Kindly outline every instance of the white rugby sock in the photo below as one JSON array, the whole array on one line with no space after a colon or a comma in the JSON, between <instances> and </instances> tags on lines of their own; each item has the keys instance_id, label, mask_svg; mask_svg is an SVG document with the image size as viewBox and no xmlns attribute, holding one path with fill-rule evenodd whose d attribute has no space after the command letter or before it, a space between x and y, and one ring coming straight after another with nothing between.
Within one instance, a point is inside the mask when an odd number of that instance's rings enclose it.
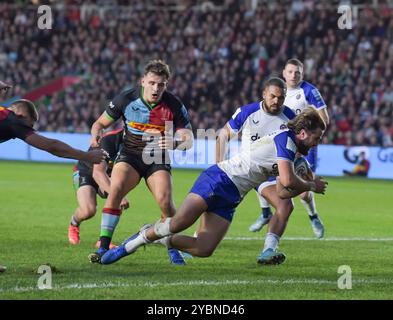
<instances>
[{"instance_id":1,"label":"white rugby sock","mask_svg":"<svg viewBox=\"0 0 393 320\"><path fill-rule=\"evenodd\" d=\"M309 216L313 216L317 214L315 201L314 197L314 193L310 191L309 193L309 197L308 201L301 199L301 202L307 211L307 212Z\"/></svg>"},{"instance_id":2,"label":"white rugby sock","mask_svg":"<svg viewBox=\"0 0 393 320\"><path fill-rule=\"evenodd\" d=\"M257 192L257 196L260 203L260 207L262 208L266 208L270 207L270 205L268 201L262 196Z\"/></svg>"},{"instance_id":3,"label":"white rugby sock","mask_svg":"<svg viewBox=\"0 0 393 320\"><path fill-rule=\"evenodd\" d=\"M76 227L79 227L80 226L80 222L77 221L74 215L73 215L71 219L71 220L70 224Z\"/></svg>"},{"instance_id":4,"label":"white rugby sock","mask_svg":"<svg viewBox=\"0 0 393 320\"><path fill-rule=\"evenodd\" d=\"M139 233L137 237L135 239L131 240L127 243L126 242L125 248L128 253L136 251L141 245L152 242L148 240L145 235L146 231L147 230L143 230L143 231Z\"/></svg>"},{"instance_id":5,"label":"white rugby sock","mask_svg":"<svg viewBox=\"0 0 393 320\"><path fill-rule=\"evenodd\" d=\"M157 236L158 237L163 237L174 234L171 232L170 231L170 223L172 218L168 217L162 222L160 220L155 223L154 226L154 232Z\"/></svg>"},{"instance_id":6,"label":"white rugby sock","mask_svg":"<svg viewBox=\"0 0 393 320\"><path fill-rule=\"evenodd\" d=\"M280 238L278 235L268 232L265 239L264 247L263 251L265 251L268 249L276 250L277 249Z\"/></svg>"},{"instance_id":7,"label":"white rugby sock","mask_svg":"<svg viewBox=\"0 0 393 320\"><path fill-rule=\"evenodd\" d=\"M155 244L160 244L166 247L166 248L170 248L169 245L170 241L168 240L170 240L170 236L166 236L166 237L161 238L154 241L152 242Z\"/></svg>"}]
</instances>

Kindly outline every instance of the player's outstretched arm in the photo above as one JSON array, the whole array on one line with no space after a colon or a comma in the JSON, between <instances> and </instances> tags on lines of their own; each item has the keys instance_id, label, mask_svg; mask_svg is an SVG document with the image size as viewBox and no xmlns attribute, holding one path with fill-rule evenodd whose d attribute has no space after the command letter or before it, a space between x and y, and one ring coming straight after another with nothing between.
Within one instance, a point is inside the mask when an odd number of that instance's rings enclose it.
<instances>
[{"instance_id":1,"label":"player's outstretched arm","mask_svg":"<svg viewBox=\"0 0 393 320\"><path fill-rule=\"evenodd\" d=\"M328 183L320 177L316 177L312 180L308 181L304 180L296 175L294 171L292 162L284 160L278 160L278 167L280 174L279 178L277 180L277 191L280 198L285 199L291 198L296 196L306 191L315 191L313 192L324 194Z\"/></svg>"},{"instance_id":2,"label":"player's outstretched arm","mask_svg":"<svg viewBox=\"0 0 393 320\"><path fill-rule=\"evenodd\" d=\"M61 141L54 139L47 138L43 136L36 133L29 135L25 140L26 143L37 148L48 152L59 157L68 158L96 163L98 163L105 159L106 153L102 150L94 150L86 152L73 148L67 144Z\"/></svg>"},{"instance_id":3,"label":"player's outstretched arm","mask_svg":"<svg viewBox=\"0 0 393 320\"><path fill-rule=\"evenodd\" d=\"M109 117L105 111L94 123L92 126L91 131L91 136L90 145L93 147L97 147L99 146L99 142L102 136L103 130L104 129L108 128L110 125L114 123L114 120Z\"/></svg>"}]
</instances>

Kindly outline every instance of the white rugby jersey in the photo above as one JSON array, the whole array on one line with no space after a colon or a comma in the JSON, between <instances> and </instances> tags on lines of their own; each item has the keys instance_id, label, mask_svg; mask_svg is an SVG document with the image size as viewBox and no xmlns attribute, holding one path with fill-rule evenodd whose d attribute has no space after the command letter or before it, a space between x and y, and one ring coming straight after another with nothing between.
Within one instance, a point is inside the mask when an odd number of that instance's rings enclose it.
<instances>
[{"instance_id":1,"label":"white rugby jersey","mask_svg":"<svg viewBox=\"0 0 393 320\"><path fill-rule=\"evenodd\" d=\"M278 130L282 130L287 128L286 123L295 117L295 113L288 107L284 106L280 114L276 115L273 115L262 109L262 102L256 102L251 104L243 106L237 109L228 123L229 128L236 133L242 132L242 137L241 150L249 149L251 144L265 135L270 134Z\"/></svg>"},{"instance_id":2,"label":"white rugby jersey","mask_svg":"<svg viewBox=\"0 0 393 320\"><path fill-rule=\"evenodd\" d=\"M293 162L297 151L297 147L295 143L295 133L291 130L287 129L285 130L280 130L265 136L250 144L250 149L244 149L233 157L217 164L228 176L237 187L242 198L253 188L257 187L271 176L278 176L278 168L277 161L281 159Z\"/></svg>"},{"instance_id":3,"label":"white rugby jersey","mask_svg":"<svg viewBox=\"0 0 393 320\"><path fill-rule=\"evenodd\" d=\"M322 109L327 107L325 102L322 97L318 89L310 83L305 81L301 81L299 85L295 88L290 89L289 87L287 90L286 97L283 103L294 111L296 115L300 114L302 112L310 105L314 106L318 110Z\"/></svg>"}]
</instances>

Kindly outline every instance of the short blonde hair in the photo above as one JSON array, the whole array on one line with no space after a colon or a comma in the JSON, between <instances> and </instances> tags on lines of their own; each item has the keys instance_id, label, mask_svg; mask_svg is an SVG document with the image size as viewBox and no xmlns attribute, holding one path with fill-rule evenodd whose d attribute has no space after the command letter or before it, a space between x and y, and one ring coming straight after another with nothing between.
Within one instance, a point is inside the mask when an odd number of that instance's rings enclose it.
<instances>
[{"instance_id":1,"label":"short blonde hair","mask_svg":"<svg viewBox=\"0 0 393 320\"><path fill-rule=\"evenodd\" d=\"M300 133L301 130L304 129L308 131L314 131L319 128L324 131L326 130L326 126L325 123L315 109L309 106L306 110L298 115L293 119L288 122L287 126L288 128L293 130L296 134Z\"/></svg>"}]
</instances>

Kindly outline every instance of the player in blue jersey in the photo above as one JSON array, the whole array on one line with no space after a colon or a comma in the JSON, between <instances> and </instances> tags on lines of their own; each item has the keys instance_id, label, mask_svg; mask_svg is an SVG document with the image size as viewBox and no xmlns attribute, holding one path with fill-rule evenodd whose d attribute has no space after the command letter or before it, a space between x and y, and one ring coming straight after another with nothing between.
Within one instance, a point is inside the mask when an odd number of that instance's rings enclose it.
<instances>
[{"instance_id":1,"label":"player in blue jersey","mask_svg":"<svg viewBox=\"0 0 393 320\"><path fill-rule=\"evenodd\" d=\"M216 144L216 162L223 161L226 154L226 145L229 140L241 132L241 150L249 149L252 143L264 136L272 133L280 129L286 128L288 122L295 117L295 113L289 108L283 104L286 96L286 85L284 81L279 78L273 77L265 82L262 93L263 101L250 104L239 108L225 126L220 131ZM269 179L256 188L258 196L268 202L268 206L264 208L257 223L262 225L266 224L270 221L272 213L270 207L271 204L275 209L275 216L269 228L262 254L266 255L265 251L269 253L273 250L275 250L277 246L270 247L272 236L279 241L283 233L290 215L294 209L292 199L281 199L276 192L276 177L269 177ZM264 255L262 258L258 257L258 261L263 261ZM266 218L263 216L268 213ZM255 226L255 223L250 229Z\"/></svg>"},{"instance_id":2,"label":"player in blue jersey","mask_svg":"<svg viewBox=\"0 0 393 320\"><path fill-rule=\"evenodd\" d=\"M182 205L174 216L157 222L149 228L144 228L123 242L119 247L107 251L101 258L101 264L110 264L134 252L142 245L151 243L158 240L166 245L199 257L207 257L211 255L225 235L231 223L235 209L249 191L259 185L273 175L277 176L280 171L277 186L277 192L280 197L288 199L306 191L312 190L324 194L327 183L318 177L310 181L305 181L294 173L293 163L296 153L306 154L310 148L317 145L321 138L325 129L325 124L314 110L310 109L288 122L288 128L263 137L251 145L249 150L244 150L228 160L223 161L205 170L198 178ZM191 226L201 216L203 229L194 237L177 234ZM285 259L285 254L272 250L267 264L281 264Z\"/></svg>"},{"instance_id":3,"label":"player in blue jersey","mask_svg":"<svg viewBox=\"0 0 393 320\"><path fill-rule=\"evenodd\" d=\"M287 92L284 104L293 110L297 114L299 114L311 106L315 108L327 126L329 123L329 117L326 105L320 93L316 87L309 83L303 80L303 64L297 59L289 59L286 63L285 67L283 71L283 76L287 85ZM324 235L324 226L317 212L313 192L306 192L301 195L301 202L305 207L309 216L314 234L318 238L322 238ZM262 212L260 216L254 224L250 226L250 231L258 231L266 224L267 224L272 216L269 203L261 196L259 198L262 208ZM314 173L317 166L317 147L311 149L306 158Z\"/></svg>"},{"instance_id":4,"label":"player in blue jersey","mask_svg":"<svg viewBox=\"0 0 393 320\"><path fill-rule=\"evenodd\" d=\"M110 191L103 209L100 236L101 246L96 252L89 255L89 260L93 263L100 263L101 256L108 250L112 237L121 215L121 202L125 195L139 184L140 180L144 178L148 187L161 210L161 218L172 217L176 211L172 195L171 167L169 162L168 149L175 149L186 150L192 146L192 137L191 126L186 108L176 96L166 90L170 74L169 66L160 60L153 60L146 65L141 81L141 85L121 93L110 102L105 111L93 125L91 131L92 139L90 144L94 147L101 138L102 130L108 127L121 117L124 122L125 129L124 146L116 160L112 173ZM181 254L176 250L169 247L168 252L171 262L175 264L185 264ZM167 133L172 129L176 132L174 137Z\"/></svg>"},{"instance_id":5,"label":"player in blue jersey","mask_svg":"<svg viewBox=\"0 0 393 320\"><path fill-rule=\"evenodd\" d=\"M262 95L262 101L252 103L241 107L236 110L232 117L220 131L217 141L216 148L216 162L223 161L227 153L227 142L240 133L242 134L241 139L242 139L241 148L242 150L250 148L250 144L264 136L280 129L285 129L287 122L295 117L295 113L289 108L283 104L286 93L286 85L282 79L275 77L271 77L264 83Z\"/></svg>"},{"instance_id":6,"label":"player in blue jersey","mask_svg":"<svg viewBox=\"0 0 393 320\"><path fill-rule=\"evenodd\" d=\"M222 129L219 134L216 145L216 162L222 161L227 153L226 148L227 142L236 135L241 134L241 146L242 150L249 148L251 144L265 135L269 134L277 130L286 128L287 122L295 117L295 113L289 108L283 104L285 100L286 92L286 84L280 78L272 77L264 83L262 96L264 100L238 108L232 117ZM271 202L266 206L262 208L261 218L258 219L257 223L262 225L259 229L265 224L269 223L272 213L270 207L271 203L276 208L275 212L288 218L293 209L292 200L281 200L270 197ZM275 191L275 186L269 187L268 183L262 186L257 188L257 193L271 193ZM275 183L275 177L271 177L269 180Z\"/></svg>"}]
</instances>

